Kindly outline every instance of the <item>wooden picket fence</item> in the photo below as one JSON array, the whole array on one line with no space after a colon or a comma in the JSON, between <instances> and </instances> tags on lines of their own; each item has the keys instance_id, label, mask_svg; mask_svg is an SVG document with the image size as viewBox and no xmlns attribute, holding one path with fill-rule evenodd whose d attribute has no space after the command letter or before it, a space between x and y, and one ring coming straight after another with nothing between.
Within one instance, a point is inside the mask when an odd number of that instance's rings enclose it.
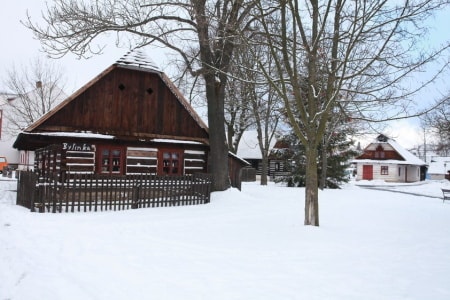
<instances>
[{"instance_id":1,"label":"wooden picket fence","mask_svg":"<svg viewBox=\"0 0 450 300\"><path fill-rule=\"evenodd\" d=\"M210 197L212 178L210 174L197 174L178 176L136 175L110 176L92 174L71 174L70 177L65 178L59 174L44 177L40 177L32 172L20 172L18 180L17 204L28 208L33 212L83 212L133 209L149 207L160 207L205 204L210 202Z\"/></svg>"}]
</instances>

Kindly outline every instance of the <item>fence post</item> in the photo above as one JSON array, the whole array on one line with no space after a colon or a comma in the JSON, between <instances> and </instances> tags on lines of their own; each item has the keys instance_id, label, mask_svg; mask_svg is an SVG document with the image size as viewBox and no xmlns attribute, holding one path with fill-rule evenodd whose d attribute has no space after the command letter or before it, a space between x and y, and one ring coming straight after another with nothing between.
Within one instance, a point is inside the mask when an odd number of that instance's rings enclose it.
<instances>
[{"instance_id":1,"label":"fence post","mask_svg":"<svg viewBox=\"0 0 450 300\"><path fill-rule=\"evenodd\" d=\"M206 193L205 198L206 196L205 203L210 203L211 186L212 182L212 175L210 174L205 174L206 185L206 189L205 191Z\"/></svg>"},{"instance_id":2,"label":"fence post","mask_svg":"<svg viewBox=\"0 0 450 300\"><path fill-rule=\"evenodd\" d=\"M58 209L58 201L57 196L59 191L58 190L58 183L54 174L53 173L50 177L49 188L52 201L52 213L56 213Z\"/></svg>"},{"instance_id":3,"label":"fence post","mask_svg":"<svg viewBox=\"0 0 450 300\"><path fill-rule=\"evenodd\" d=\"M133 209L137 209L138 207L139 200L140 188L140 183L138 183L133 186L132 195L132 204L131 208Z\"/></svg>"},{"instance_id":4,"label":"fence post","mask_svg":"<svg viewBox=\"0 0 450 300\"><path fill-rule=\"evenodd\" d=\"M45 185L45 181L43 185L43 179L41 178L37 178L37 185L35 186L36 192L36 199L35 203L38 203L38 209L39 213L44 213L45 211L45 204L44 199L46 195L45 190L46 186Z\"/></svg>"}]
</instances>

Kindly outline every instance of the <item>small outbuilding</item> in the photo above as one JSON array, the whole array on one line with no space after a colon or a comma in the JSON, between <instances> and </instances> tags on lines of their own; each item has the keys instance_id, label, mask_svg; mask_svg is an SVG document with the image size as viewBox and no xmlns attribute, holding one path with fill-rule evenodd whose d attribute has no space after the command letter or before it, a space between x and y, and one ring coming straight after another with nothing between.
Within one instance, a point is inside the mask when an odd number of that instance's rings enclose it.
<instances>
[{"instance_id":1,"label":"small outbuilding","mask_svg":"<svg viewBox=\"0 0 450 300\"><path fill-rule=\"evenodd\" d=\"M411 182L415 182L425 180L427 169L427 164L401 146L394 140L381 134L363 150L363 154L355 158L353 162L357 164L357 175L356 180L381 180L387 182L400 182L404 183Z\"/></svg>"},{"instance_id":2,"label":"small outbuilding","mask_svg":"<svg viewBox=\"0 0 450 300\"><path fill-rule=\"evenodd\" d=\"M450 157L440 157L436 156L431 158L427 175L428 175L427 178L431 180L442 180L449 179L450 167Z\"/></svg>"}]
</instances>

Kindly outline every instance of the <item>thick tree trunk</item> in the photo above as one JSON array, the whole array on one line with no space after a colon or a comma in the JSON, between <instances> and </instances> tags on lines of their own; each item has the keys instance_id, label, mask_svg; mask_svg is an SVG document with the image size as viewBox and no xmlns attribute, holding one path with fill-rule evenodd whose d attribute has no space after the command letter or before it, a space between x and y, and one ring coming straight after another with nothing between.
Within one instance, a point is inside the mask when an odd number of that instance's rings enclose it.
<instances>
[{"instance_id":1,"label":"thick tree trunk","mask_svg":"<svg viewBox=\"0 0 450 300\"><path fill-rule=\"evenodd\" d=\"M306 225L319 226L319 217L318 194L318 186L317 163L317 149L309 146L306 150L306 176L305 199L305 215L304 224Z\"/></svg>"},{"instance_id":2,"label":"thick tree trunk","mask_svg":"<svg viewBox=\"0 0 450 300\"><path fill-rule=\"evenodd\" d=\"M229 151L234 152L232 153L236 154L237 150L234 146L234 140L235 131L233 127L233 124L228 124L230 125L226 125L227 129L227 140Z\"/></svg>"},{"instance_id":3,"label":"thick tree trunk","mask_svg":"<svg viewBox=\"0 0 450 300\"><path fill-rule=\"evenodd\" d=\"M209 170L213 177L213 191L222 191L228 189L230 185L228 162L228 145L226 141L224 109L224 93L214 75L207 74L205 75L206 89L206 94L208 105L209 143L210 141L210 154L208 162Z\"/></svg>"},{"instance_id":4,"label":"thick tree trunk","mask_svg":"<svg viewBox=\"0 0 450 300\"><path fill-rule=\"evenodd\" d=\"M267 177L268 169L268 159L267 155L264 155L262 159L261 171L261 175L260 184L263 185L267 185L268 181L268 175Z\"/></svg>"},{"instance_id":5,"label":"thick tree trunk","mask_svg":"<svg viewBox=\"0 0 450 300\"><path fill-rule=\"evenodd\" d=\"M208 110L209 140L210 146L210 154L208 162L209 171L213 177L213 191L223 191L230 187L230 183L228 161L228 145L225 132L225 112L224 108L225 92L225 88L227 80L227 73L234 48L234 39L230 36L228 31L224 29L217 32L218 36L210 38L210 29L211 21L207 12L206 1L191 1L195 14L200 50L200 56L202 61L203 75L206 86L206 95ZM227 12L234 18L225 19L220 25L229 24L225 27L232 26L235 24L240 1L238 1L232 5L232 11ZM215 46L220 48L215 50L211 43L213 40L217 42ZM218 9L220 5L218 2Z\"/></svg>"},{"instance_id":6,"label":"thick tree trunk","mask_svg":"<svg viewBox=\"0 0 450 300\"><path fill-rule=\"evenodd\" d=\"M322 159L321 161L322 165L320 183L319 187L322 191L326 186L327 170L328 161L327 163L327 153L326 149L327 147L326 143L324 143L322 149Z\"/></svg>"}]
</instances>

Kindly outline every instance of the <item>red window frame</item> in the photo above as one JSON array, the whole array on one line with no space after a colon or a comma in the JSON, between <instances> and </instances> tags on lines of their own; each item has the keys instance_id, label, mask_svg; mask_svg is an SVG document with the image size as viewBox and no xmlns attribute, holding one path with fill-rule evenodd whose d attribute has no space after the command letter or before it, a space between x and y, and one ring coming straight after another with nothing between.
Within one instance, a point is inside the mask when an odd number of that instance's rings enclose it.
<instances>
[{"instance_id":1,"label":"red window frame","mask_svg":"<svg viewBox=\"0 0 450 300\"><path fill-rule=\"evenodd\" d=\"M158 175L183 175L183 155L184 151L181 149L160 149L158 152Z\"/></svg>"},{"instance_id":2,"label":"red window frame","mask_svg":"<svg viewBox=\"0 0 450 300\"><path fill-rule=\"evenodd\" d=\"M97 174L114 175L121 175L125 174L125 148L120 146L107 145L97 146Z\"/></svg>"}]
</instances>

